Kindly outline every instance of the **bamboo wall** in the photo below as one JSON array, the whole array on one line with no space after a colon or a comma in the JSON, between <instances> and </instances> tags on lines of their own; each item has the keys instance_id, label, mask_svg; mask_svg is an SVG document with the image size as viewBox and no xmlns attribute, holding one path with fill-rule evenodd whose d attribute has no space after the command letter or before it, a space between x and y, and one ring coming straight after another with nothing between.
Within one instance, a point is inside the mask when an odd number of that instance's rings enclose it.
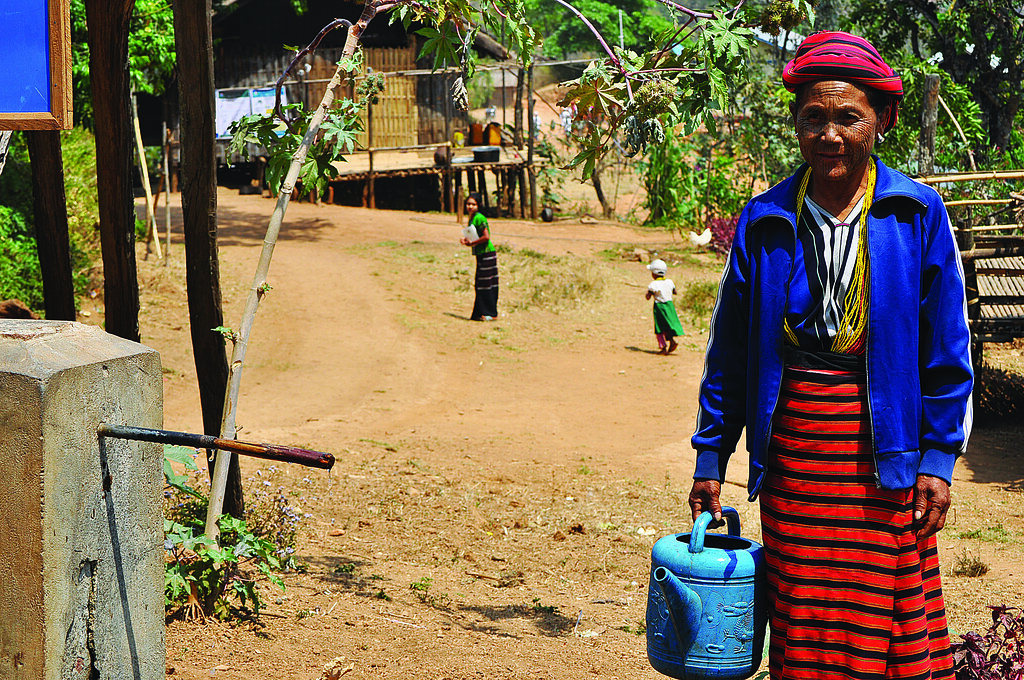
<instances>
[{"instance_id":1,"label":"bamboo wall","mask_svg":"<svg viewBox=\"0 0 1024 680\"><path fill-rule=\"evenodd\" d=\"M417 96L419 79L433 81L435 76L395 76L386 79L384 91L378 96L378 103L373 106L373 133L372 146L377 147L398 147L444 141L443 126L441 135L428 134L425 139L420 128ZM290 63L291 54L277 51L266 54L254 53L218 57L216 64L216 83L218 88L263 87L274 84ZM306 60L310 68L301 78L289 77L285 87L288 102L302 101L309 108L319 104L325 92L329 79L333 77L342 49L320 49ZM416 68L416 53L414 43L404 48L364 48L364 66L379 72L408 71ZM364 130L357 138L360 147L365 149L370 141L366 130L366 114L363 114ZM339 96L353 96L352 88L343 88Z\"/></svg>"},{"instance_id":2,"label":"bamboo wall","mask_svg":"<svg viewBox=\"0 0 1024 680\"><path fill-rule=\"evenodd\" d=\"M418 112L416 104L416 76L396 76L386 78L384 90L378 97L378 103L372 106L372 140L366 130L358 136L360 147L404 147L418 144ZM415 46L411 44L405 48L367 48L364 53L364 67L375 72L407 71L415 69ZM367 126L366 113L363 114L364 130Z\"/></svg>"}]
</instances>

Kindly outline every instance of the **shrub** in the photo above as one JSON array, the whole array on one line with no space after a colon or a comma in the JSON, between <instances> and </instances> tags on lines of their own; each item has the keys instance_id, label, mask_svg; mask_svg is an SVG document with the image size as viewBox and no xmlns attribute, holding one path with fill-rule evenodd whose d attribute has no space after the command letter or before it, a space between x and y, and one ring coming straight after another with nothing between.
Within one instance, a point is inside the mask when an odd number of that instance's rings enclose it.
<instances>
[{"instance_id":1,"label":"shrub","mask_svg":"<svg viewBox=\"0 0 1024 680\"><path fill-rule=\"evenodd\" d=\"M43 292L36 244L32 201L31 168L26 146L19 132L11 141L8 160L0 179L0 291L0 299L11 297L20 299L34 310L40 311L44 308ZM62 133L61 138L73 284L77 295L85 294L90 285L95 263L99 256L98 209L94 137L86 130L77 128Z\"/></svg>"},{"instance_id":2,"label":"shrub","mask_svg":"<svg viewBox=\"0 0 1024 680\"><path fill-rule=\"evenodd\" d=\"M164 524L165 538L164 546L168 556L165 568L165 605L169 608L177 606L187 619L212 615L224 621L232 617L231 598L235 598L244 610L251 609L255 617L259 616L262 600L256 589L256 577L250 570L254 569L284 591L284 582L276 572L282 567L271 542L255 536L243 520L239 520L228 515L220 515L218 522L220 533L219 541L215 541L204 534L204 523L198 519L185 526L165 518Z\"/></svg>"},{"instance_id":3,"label":"shrub","mask_svg":"<svg viewBox=\"0 0 1024 680\"><path fill-rule=\"evenodd\" d=\"M724 255L728 253L732 245L738 220L738 216L732 217L712 217L708 222L708 227L710 228L712 236L709 248L715 252Z\"/></svg>"},{"instance_id":4,"label":"shrub","mask_svg":"<svg viewBox=\"0 0 1024 680\"><path fill-rule=\"evenodd\" d=\"M244 613L250 612L258 618L263 602L255 584L261 575L284 591L284 582L277 573L295 567L293 557L299 515L289 504L282 487L275 494L265 491L262 484L249 490L245 521L222 514L218 520L220 535L219 542L214 542L204 534L208 497L196 489L206 477L194 462L195 450L166 445L164 462L165 488L165 604L170 612L190 619L212 616L222 619L231 618L235 612L234 603ZM172 467L172 461L185 467L185 474L177 474Z\"/></svg>"},{"instance_id":5,"label":"shrub","mask_svg":"<svg viewBox=\"0 0 1024 680\"><path fill-rule=\"evenodd\" d=\"M954 642L952 646L955 680L1022 680L1024 676L1024 620L1019 609L1004 605L988 607L992 610L992 624L984 634L970 632L961 636L963 642Z\"/></svg>"},{"instance_id":6,"label":"shrub","mask_svg":"<svg viewBox=\"0 0 1024 680\"><path fill-rule=\"evenodd\" d=\"M41 273L35 239L23 214L9 207L0 205L0 299L15 298L19 299L32 309L38 311L43 309L44 303Z\"/></svg>"}]
</instances>

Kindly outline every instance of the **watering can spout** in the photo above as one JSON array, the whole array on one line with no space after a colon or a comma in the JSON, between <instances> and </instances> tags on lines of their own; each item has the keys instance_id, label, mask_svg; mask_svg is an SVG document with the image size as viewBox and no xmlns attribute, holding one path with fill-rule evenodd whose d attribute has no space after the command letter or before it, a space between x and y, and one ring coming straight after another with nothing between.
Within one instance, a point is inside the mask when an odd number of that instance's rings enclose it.
<instances>
[{"instance_id":1,"label":"watering can spout","mask_svg":"<svg viewBox=\"0 0 1024 680\"><path fill-rule=\"evenodd\" d=\"M661 591L666 603L680 649L684 652L689 646L695 635L701 615L703 606L698 594L678 578L668 569L664 567L657 567L653 574L653 579Z\"/></svg>"}]
</instances>

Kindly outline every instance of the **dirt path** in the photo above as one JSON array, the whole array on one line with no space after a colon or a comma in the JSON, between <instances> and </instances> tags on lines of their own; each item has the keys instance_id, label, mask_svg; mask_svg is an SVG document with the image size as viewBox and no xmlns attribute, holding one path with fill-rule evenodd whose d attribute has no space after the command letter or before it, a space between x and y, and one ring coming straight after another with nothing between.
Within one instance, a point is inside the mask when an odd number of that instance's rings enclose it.
<instances>
[{"instance_id":1,"label":"dirt path","mask_svg":"<svg viewBox=\"0 0 1024 680\"><path fill-rule=\"evenodd\" d=\"M649 275L639 263L599 256L601 250L630 242L657 249L673 244L666 237L612 224L491 222L497 243L559 257L552 267L593 267L606 283L604 291L556 313L526 300L524 275L501 254L501 318L490 324L470 323L472 260L458 243L455 221L447 216L384 212L297 203L290 207L269 277L273 290L262 304L250 345L239 412L240 438L298 445L333 452L339 460L331 474L292 468L275 471L246 459L242 476L283 486L307 517L300 533L299 554L309 571L288 576L287 593L270 592L262 626L169 623L168 668L181 678L317 678L324 663L343 656L351 678L652 678L642 635L651 544L659 536L689 529L685 499L693 462L689 444L705 337L692 322L676 356L655 356L649 306L642 297ZM1024 455L1019 428L981 431L957 476L954 515L941 543L944 575L965 547L991 566L990 574L976 579L947 577L948 605L955 630L979 629L987 620L984 604L1022 603ZM159 349L165 369L165 427L199 432L200 419L185 307L180 226L175 224L171 266L140 262L143 291L142 342ZM273 202L225 191L220 194L221 259L227 325L238 323ZM741 511L745 532L757 537L757 510L744 499L745 468L738 456L731 466L724 496ZM710 257L694 255L669 271L676 281L716 281L719 265Z\"/></svg>"}]
</instances>

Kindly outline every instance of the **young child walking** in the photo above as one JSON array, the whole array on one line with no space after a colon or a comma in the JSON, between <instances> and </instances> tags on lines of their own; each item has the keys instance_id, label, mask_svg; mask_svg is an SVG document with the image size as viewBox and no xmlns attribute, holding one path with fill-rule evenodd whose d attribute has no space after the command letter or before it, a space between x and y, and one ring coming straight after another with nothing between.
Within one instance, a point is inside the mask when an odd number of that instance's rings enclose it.
<instances>
[{"instance_id":1,"label":"young child walking","mask_svg":"<svg viewBox=\"0 0 1024 680\"><path fill-rule=\"evenodd\" d=\"M653 280L649 285L645 296L647 300L654 299L653 311L655 332L659 347L659 354L667 354L672 352L677 348L678 344L675 338L684 334L673 301L673 296L676 292L674 282L670 279L666 278L667 266L663 260L655 259L647 267L651 272Z\"/></svg>"}]
</instances>

